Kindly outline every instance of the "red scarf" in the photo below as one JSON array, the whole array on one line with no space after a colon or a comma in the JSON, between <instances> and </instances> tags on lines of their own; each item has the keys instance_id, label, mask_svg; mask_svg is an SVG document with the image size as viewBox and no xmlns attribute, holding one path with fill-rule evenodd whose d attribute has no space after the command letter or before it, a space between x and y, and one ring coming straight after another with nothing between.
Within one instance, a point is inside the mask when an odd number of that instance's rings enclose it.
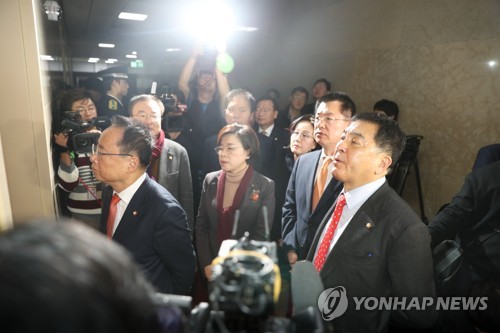
<instances>
[{"instance_id":1,"label":"red scarf","mask_svg":"<svg viewBox=\"0 0 500 333\"><path fill-rule=\"evenodd\" d=\"M160 130L159 136L158 137L155 143L155 147L153 149L150 164L147 169L147 172L150 177L155 180L159 177L159 159L164 146L165 136L164 130Z\"/></svg>"},{"instance_id":2,"label":"red scarf","mask_svg":"<svg viewBox=\"0 0 500 333\"><path fill-rule=\"evenodd\" d=\"M160 130L160 132L155 144L155 146L152 153L152 160L159 158L163 149L164 146L165 134L163 130Z\"/></svg>"},{"instance_id":3,"label":"red scarf","mask_svg":"<svg viewBox=\"0 0 500 333\"><path fill-rule=\"evenodd\" d=\"M226 174L225 171L221 171L218 181L217 188L217 208L219 220L217 228L217 234L219 247L223 240L231 239L234 220L234 213L239 208L240 204L253 176L253 170L252 166L249 166L242 179L235 194L232 205L223 209L224 191Z\"/></svg>"}]
</instances>

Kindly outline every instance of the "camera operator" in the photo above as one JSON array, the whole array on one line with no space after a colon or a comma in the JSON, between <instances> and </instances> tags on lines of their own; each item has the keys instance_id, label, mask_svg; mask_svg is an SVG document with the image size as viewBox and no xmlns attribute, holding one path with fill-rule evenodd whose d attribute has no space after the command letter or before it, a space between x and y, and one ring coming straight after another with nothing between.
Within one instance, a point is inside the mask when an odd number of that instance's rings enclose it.
<instances>
[{"instance_id":1,"label":"camera operator","mask_svg":"<svg viewBox=\"0 0 500 333\"><path fill-rule=\"evenodd\" d=\"M59 165L57 173L58 186L69 193L69 199L67 203L67 207L73 218L81 221L94 228L98 229L101 210L101 183L95 179L94 175L91 169L90 152L79 151L72 146L71 141L67 141L72 133L70 129L65 128L59 133L54 135L55 149L60 155ZM67 95L67 102L62 104L63 110L70 110L76 115L71 119L80 119L81 123L92 124L92 120L97 117L97 113L95 105L88 93ZM88 133L101 133L95 126L90 126L82 130Z\"/></svg>"},{"instance_id":2,"label":"camera operator","mask_svg":"<svg viewBox=\"0 0 500 333\"><path fill-rule=\"evenodd\" d=\"M204 178L203 165L203 158L206 138L217 134L221 128L225 125L224 98L230 90L227 77L215 66L215 61L216 55L213 49L207 48L196 44L190 57L182 69L178 82L178 86L186 98L187 102L186 121L185 127L183 132L186 134L183 139L189 143L182 143L188 151L191 164L191 168L195 209L196 212L200 198L201 186Z\"/></svg>"}]
</instances>

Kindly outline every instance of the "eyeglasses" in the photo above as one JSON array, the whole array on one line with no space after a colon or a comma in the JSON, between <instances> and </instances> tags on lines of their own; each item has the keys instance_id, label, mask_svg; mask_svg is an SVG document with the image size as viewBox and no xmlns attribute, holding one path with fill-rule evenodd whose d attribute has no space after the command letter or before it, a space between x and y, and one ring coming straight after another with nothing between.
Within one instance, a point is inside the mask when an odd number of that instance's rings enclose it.
<instances>
[{"instance_id":1,"label":"eyeglasses","mask_svg":"<svg viewBox=\"0 0 500 333\"><path fill-rule=\"evenodd\" d=\"M293 97L292 98L296 100L305 101L306 99L306 97L301 95L295 94L291 96Z\"/></svg>"},{"instance_id":2,"label":"eyeglasses","mask_svg":"<svg viewBox=\"0 0 500 333\"><path fill-rule=\"evenodd\" d=\"M132 116L133 118L138 120L142 122L144 122L150 119L154 121L161 119L161 115L157 113L147 114L142 112Z\"/></svg>"},{"instance_id":3,"label":"eyeglasses","mask_svg":"<svg viewBox=\"0 0 500 333\"><path fill-rule=\"evenodd\" d=\"M330 116L316 116L310 119L313 124L319 123L321 121L326 122L324 123L330 124L334 122L335 121L343 121L348 122L351 120L349 119L341 118L337 118Z\"/></svg>"},{"instance_id":4,"label":"eyeglasses","mask_svg":"<svg viewBox=\"0 0 500 333\"><path fill-rule=\"evenodd\" d=\"M308 140L313 138L310 133L304 132L295 131L290 135L294 136L298 136L299 135L301 140Z\"/></svg>"},{"instance_id":5,"label":"eyeglasses","mask_svg":"<svg viewBox=\"0 0 500 333\"><path fill-rule=\"evenodd\" d=\"M239 148L243 148L244 147L234 146L230 146L228 147L215 147L214 150L217 155L218 155L224 152L225 151L227 151L228 154L232 154L233 153Z\"/></svg>"},{"instance_id":6,"label":"eyeglasses","mask_svg":"<svg viewBox=\"0 0 500 333\"><path fill-rule=\"evenodd\" d=\"M84 107L77 107L75 111L76 112L80 112L78 113L82 114L86 112L87 112L91 113L96 111L96 109L94 105L91 105L86 108Z\"/></svg>"},{"instance_id":7,"label":"eyeglasses","mask_svg":"<svg viewBox=\"0 0 500 333\"><path fill-rule=\"evenodd\" d=\"M92 144L92 149L91 151L92 155L98 154L97 155L98 157L103 156L128 156L133 157L133 155L129 154L111 153L100 152L99 149L99 148L96 144Z\"/></svg>"}]
</instances>

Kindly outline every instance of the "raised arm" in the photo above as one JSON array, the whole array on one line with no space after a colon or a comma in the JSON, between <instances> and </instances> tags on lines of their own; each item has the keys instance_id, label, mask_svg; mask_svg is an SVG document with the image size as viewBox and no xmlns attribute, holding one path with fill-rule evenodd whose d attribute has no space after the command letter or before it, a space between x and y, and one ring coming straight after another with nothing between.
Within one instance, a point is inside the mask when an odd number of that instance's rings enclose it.
<instances>
[{"instance_id":1,"label":"raised arm","mask_svg":"<svg viewBox=\"0 0 500 333\"><path fill-rule=\"evenodd\" d=\"M230 89L229 83L226 75L216 66L215 71L217 86L219 97L219 105L222 119L225 119L225 99L227 94L229 93Z\"/></svg>"},{"instance_id":2,"label":"raised arm","mask_svg":"<svg viewBox=\"0 0 500 333\"><path fill-rule=\"evenodd\" d=\"M196 45L193 50L192 54L184 66L182 70L179 78L178 85L179 89L183 92L187 100L190 93L189 82L192 76L194 68L197 63L198 59L203 53L203 47L200 45Z\"/></svg>"}]
</instances>

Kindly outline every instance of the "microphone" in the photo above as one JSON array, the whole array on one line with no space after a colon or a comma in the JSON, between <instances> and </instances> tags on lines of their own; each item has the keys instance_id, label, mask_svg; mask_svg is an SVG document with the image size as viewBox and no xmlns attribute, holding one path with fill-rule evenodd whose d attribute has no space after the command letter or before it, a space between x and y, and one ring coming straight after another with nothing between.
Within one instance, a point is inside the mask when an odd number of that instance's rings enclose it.
<instances>
[{"instance_id":1,"label":"microphone","mask_svg":"<svg viewBox=\"0 0 500 333\"><path fill-rule=\"evenodd\" d=\"M270 241L269 223L268 218L268 211L267 206L263 206L262 209L264 217L265 235L265 239L266 241Z\"/></svg>"},{"instance_id":2,"label":"microphone","mask_svg":"<svg viewBox=\"0 0 500 333\"><path fill-rule=\"evenodd\" d=\"M240 215L240 211L238 208L235 212L234 216L234 220L232 232L231 237L232 238L234 239L236 236L237 228L239 220Z\"/></svg>"},{"instance_id":3,"label":"microphone","mask_svg":"<svg viewBox=\"0 0 500 333\"><path fill-rule=\"evenodd\" d=\"M321 320L321 316L318 309L318 299L320 295L324 290L324 286L319 274L316 270L312 262L308 261L301 261L294 264L291 271L291 289L294 312L292 319L298 329L297 331L323 332L323 324Z\"/></svg>"}]
</instances>

